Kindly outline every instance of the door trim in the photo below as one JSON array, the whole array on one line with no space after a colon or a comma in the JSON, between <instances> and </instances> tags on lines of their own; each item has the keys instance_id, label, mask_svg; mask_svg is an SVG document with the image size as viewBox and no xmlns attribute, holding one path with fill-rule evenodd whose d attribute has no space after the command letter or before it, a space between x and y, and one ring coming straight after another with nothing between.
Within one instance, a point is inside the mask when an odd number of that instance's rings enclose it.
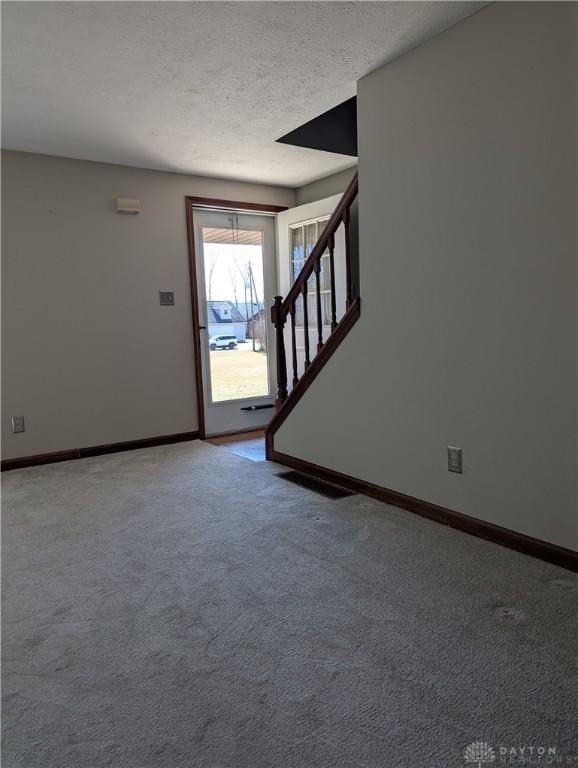
<instances>
[{"instance_id":1,"label":"door trim","mask_svg":"<svg viewBox=\"0 0 578 768\"><path fill-rule=\"evenodd\" d=\"M288 206L283 206L226 200L194 196L185 196L186 223L187 231L189 266L189 273L193 334L193 345L196 391L198 428L201 439L206 437L201 353L199 307L198 301L197 268L194 233L193 208L212 210L232 210L245 213L250 212L277 213L287 210Z\"/></svg>"}]
</instances>

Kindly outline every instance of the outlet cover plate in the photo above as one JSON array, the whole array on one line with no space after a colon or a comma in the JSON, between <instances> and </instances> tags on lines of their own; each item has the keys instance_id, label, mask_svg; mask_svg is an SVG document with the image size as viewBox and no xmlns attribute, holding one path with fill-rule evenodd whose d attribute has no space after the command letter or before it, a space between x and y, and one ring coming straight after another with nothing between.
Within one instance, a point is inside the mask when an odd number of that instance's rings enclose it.
<instances>
[{"instance_id":1,"label":"outlet cover plate","mask_svg":"<svg viewBox=\"0 0 578 768\"><path fill-rule=\"evenodd\" d=\"M172 306L175 304L174 297L174 291L165 291L159 290L159 302L161 306Z\"/></svg>"},{"instance_id":2,"label":"outlet cover plate","mask_svg":"<svg viewBox=\"0 0 578 768\"><path fill-rule=\"evenodd\" d=\"M462 449L458 447L451 446L447 446L448 471L461 474L463 473L463 466Z\"/></svg>"},{"instance_id":3,"label":"outlet cover plate","mask_svg":"<svg viewBox=\"0 0 578 768\"><path fill-rule=\"evenodd\" d=\"M18 416L13 416L11 419L12 433L21 433L25 432L25 423L24 416L20 415Z\"/></svg>"}]
</instances>

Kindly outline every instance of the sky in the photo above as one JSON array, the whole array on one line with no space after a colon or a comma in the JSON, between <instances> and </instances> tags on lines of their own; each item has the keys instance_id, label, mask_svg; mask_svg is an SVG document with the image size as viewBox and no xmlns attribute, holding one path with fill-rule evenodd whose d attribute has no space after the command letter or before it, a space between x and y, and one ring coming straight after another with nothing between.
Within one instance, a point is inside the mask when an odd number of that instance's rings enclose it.
<instances>
[{"instance_id":1,"label":"sky","mask_svg":"<svg viewBox=\"0 0 578 768\"><path fill-rule=\"evenodd\" d=\"M237 303L250 302L250 294L248 281L245 300L245 277L248 272L248 265L251 265L255 287L257 291L259 304L263 307L263 281L262 248L255 245L208 243L204 243L205 282L207 299L235 302L235 291Z\"/></svg>"}]
</instances>

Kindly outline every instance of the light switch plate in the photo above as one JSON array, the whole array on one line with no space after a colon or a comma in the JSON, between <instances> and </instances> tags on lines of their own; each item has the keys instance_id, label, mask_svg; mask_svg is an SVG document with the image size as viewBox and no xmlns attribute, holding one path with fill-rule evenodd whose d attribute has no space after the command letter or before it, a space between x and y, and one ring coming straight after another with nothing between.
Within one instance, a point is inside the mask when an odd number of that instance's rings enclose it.
<instances>
[{"instance_id":1,"label":"light switch plate","mask_svg":"<svg viewBox=\"0 0 578 768\"><path fill-rule=\"evenodd\" d=\"M159 291L159 301L161 306L173 306L175 302L174 299L174 291Z\"/></svg>"},{"instance_id":2,"label":"light switch plate","mask_svg":"<svg viewBox=\"0 0 578 768\"><path fill-rule=\"evenodd\" d=\"M447 447L448 471L463 474L463 468L462 449L458 447L448 446Z\"/></svg>"},{"instance_id":3,"label":"light switch plate","mask_svg":"<svg viewBox=\"0 0 578 768\"><path fill-rule=\"evenodd\" d=\"M12 433L21 433L25 432L25 423L24 416L20 415L18 416L13 416L11 419Z\"/></svg>"}]
</instances>

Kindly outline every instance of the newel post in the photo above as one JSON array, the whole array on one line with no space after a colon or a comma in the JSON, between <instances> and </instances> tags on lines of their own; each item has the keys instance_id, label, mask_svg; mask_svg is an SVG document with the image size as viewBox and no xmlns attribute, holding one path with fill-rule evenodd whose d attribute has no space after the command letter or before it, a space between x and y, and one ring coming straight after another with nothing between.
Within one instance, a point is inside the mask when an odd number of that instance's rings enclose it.
<instances>
[{"instance_id":1,"label":"newel post","mask_svg":"<svg viewBox=\"0 0 578 768\"><path fill-rule=\"evenodd\" d=\"M288 396L287 383L287 372L284 333L285 318L281 314L282 296L275 296L273 305L271 309L271 318L276 330L277 371L278 396L276 402L276 407L278 411Z\"/></svg>"}]
</instances>

